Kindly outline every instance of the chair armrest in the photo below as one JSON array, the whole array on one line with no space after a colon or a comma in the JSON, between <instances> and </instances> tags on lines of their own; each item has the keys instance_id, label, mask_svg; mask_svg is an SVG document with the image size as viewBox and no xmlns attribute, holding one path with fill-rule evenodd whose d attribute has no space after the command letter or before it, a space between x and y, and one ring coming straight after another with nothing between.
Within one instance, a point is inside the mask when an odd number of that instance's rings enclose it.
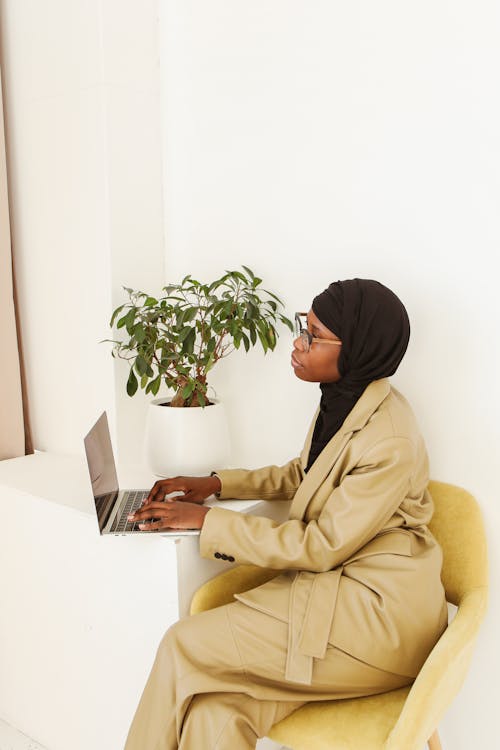
<instances>
[{"instance_id":1,"label":"chair armrest","mask_svg":"<svg viewBox=\"0 0 500 750\"><path fill-rule=\"evenodd\" d=\"M429 655L412 686L399 718L389 736L385 745L385 750L420 750L437 727L443 715L462 685L468 669L478 630L485 613L487 605L487 587L479 587L468 592L460 602L456 615Z\"/></svg>"},{"instance_id":2,"label":"chair armrest","mask_svg":"<svg viewBox=\"0 0 500 750\"><path fill-rule=\"evenodd\" d=\"M191 615L235 601L232 594L241 593L264 583L278 575L281 571L250 565L239 565L209 580L196 591L191 602L190 613Z\"/></svg>"}]
</instances>

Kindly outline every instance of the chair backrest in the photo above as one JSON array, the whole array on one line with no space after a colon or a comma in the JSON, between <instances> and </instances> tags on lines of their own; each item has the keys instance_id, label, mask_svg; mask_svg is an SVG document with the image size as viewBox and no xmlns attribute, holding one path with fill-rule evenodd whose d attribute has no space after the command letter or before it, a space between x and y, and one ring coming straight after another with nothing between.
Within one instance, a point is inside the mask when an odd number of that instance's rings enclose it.
<instances>
[{"instance_id":1,"label":"chair backrest","mask_svg":"<svg viewBox=\"0 0 500 750\"><path fill-rule=\"evenodd\" d=\"M463 683L470 663L478 630L487 607L488 581L486 536L479 506L473 496L461 487L431 480L429 490L435 505L435 511L429 527L443 549L442 581L445 588L447 599L458 607L457 613L431 652L411 688L400 715L384 745L384 750L420 750L437 727L442 717Z\"/></svg>"},{"instance_id":2,"label":"chair backrest","mask_svg":"<svg viewBox=\"0 0 500 750\"><path fill-rule=\"evenodd\" d=\"M437 481L431 481L428 488L434 502L435 509L429 528L443 549L442 581L449 601L457 606L467 592L482 586L487 586L488 578L486 535L480 509L476 500L471 494L461 487Z\"/></svg>"}]
</instances>

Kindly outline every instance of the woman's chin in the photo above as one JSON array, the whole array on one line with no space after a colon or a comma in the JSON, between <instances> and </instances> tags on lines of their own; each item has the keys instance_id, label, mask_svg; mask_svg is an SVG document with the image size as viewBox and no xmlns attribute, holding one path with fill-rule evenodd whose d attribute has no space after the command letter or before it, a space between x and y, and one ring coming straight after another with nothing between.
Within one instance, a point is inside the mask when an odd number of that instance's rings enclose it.
<instances>
[{"instance_id":1,"label":"woman's chin","mask_svg":"<svg viewBox=\"0 0 500 750\"><path fill-rule=\"evenodd\" d=\"M308 375L306 370L305 372L303 367L294 367L294 375L299 379L306 382L310 382L310 378L306 376Z\"/></svg>"}]
</instances>

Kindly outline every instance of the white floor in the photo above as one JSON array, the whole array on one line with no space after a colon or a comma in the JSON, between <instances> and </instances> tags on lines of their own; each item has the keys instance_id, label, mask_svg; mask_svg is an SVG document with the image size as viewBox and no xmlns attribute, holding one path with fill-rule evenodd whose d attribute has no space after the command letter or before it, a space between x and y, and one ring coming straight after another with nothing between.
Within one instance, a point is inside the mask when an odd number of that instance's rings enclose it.
<instances>
[{"instance_id":1,"label":"white floor","mask_svg":"<svg viewBox=\"0 0 500 750\"><path fill-rule=\"evenodd\" d=\"M0 750L49 750L39 744L0 719ZM257 743L256 750L288 750L285 748L281 748L280 746L268 739L262 739Z\"/></svg>"}]
</instances>

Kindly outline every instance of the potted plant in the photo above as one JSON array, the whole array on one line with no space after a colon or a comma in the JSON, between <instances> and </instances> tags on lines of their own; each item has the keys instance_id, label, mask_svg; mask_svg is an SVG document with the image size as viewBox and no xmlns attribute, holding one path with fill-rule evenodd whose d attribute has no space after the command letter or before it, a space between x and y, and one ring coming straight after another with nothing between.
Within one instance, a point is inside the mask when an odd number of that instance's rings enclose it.
<instances>
[{"instance_id":1,"label":"potted plant","mask_svg":"<svg viewBox=\"0 0 500 750\"><path fill-rule=\"evenodd\" d=\"M148 417L147 440L149 459L154 473L160 475L203 473L228 462L229 444L224 408L217 398L209 398L207 376L218 361L243 345L247 353L259 340L265 353L275 348L278 336L276 326L279 320L293 332L292 322L279 311L283 304L276 294L261 288L262 279L256 276L250 268L242 265L243 271L226 271L223 276L205 285L188 275L178 284L169 284L162 289L165 295L157 298L143 292L124 287L130 300L114 310L110 323L126 333L125 340L105 340L114 344L112 355L129 361L130 369L126 387L129 396L133 396L139 387L156 396L162 384L174 392L173 397L155 399L150 406Z\"/></svg>"}]
</instances>

